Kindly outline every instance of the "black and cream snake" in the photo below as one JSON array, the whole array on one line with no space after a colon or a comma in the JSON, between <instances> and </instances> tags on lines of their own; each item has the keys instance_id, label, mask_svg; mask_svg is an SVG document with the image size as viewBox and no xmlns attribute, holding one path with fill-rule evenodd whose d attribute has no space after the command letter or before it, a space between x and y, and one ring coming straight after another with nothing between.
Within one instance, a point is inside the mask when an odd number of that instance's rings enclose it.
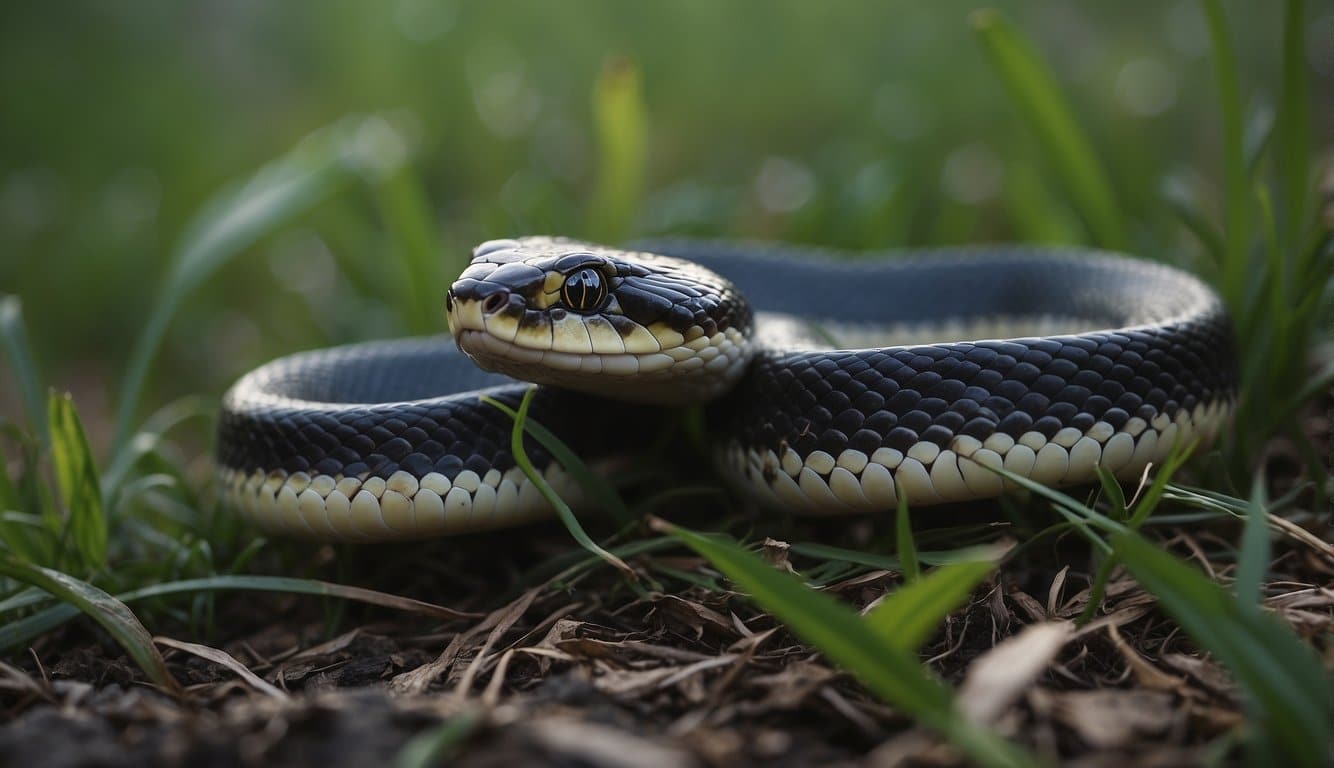
<instances>
[{"instance_id":1,"label":"black and cream snake","mask_svg":"<svg viewBox=\"0 0 1334 768\"><path fill-rule=\"evenodd\" d=\"M1000 495L1004 487L998 466L1053 486L1090 482L1100 464L1121 477L1135 476L1178 444L1213 439L1235 401L1234 345L1230 324L1217 295L1196 278L1166 266L1082 249L1011 246L893 252L870 259L785 246L703 241L661 241L631 252L549 237L485 242L445 297L451 337L365 343L285 357L248 373L227 392L220 418L218 456L225 498L264 530L328 539L367 540L407 539L510 525L551 513L510 453L511 418L478 398L482 393L516 406L531 380L540 384L529 413L587 461L609 467L644 450L674 406L701 402L718 473L733 487L767 506L818 514L892 509L901 492L913 507ZM581 490L541 446L528 442L532 463L567 500L578 503Z\"/></svg>"}]
</instances>

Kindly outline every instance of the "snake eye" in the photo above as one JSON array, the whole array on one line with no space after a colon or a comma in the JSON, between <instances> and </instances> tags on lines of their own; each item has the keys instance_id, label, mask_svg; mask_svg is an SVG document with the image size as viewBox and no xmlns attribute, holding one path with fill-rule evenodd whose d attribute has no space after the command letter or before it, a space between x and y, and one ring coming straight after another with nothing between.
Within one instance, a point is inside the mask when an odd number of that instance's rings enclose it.
<instances>
[{"instance_id":1,"label":"snake eye","mask_svg":"<svg viewBox=\"0 0 1334 768\"><path fill-rule=\"evenodd\" d=\"M585 267L574 272L566 277L560 289L562 301L570 310L583 313L594 312L602 308L608 298L608 287L606 279L599 270L589 267Z\"/></svg>"}]
</instances>

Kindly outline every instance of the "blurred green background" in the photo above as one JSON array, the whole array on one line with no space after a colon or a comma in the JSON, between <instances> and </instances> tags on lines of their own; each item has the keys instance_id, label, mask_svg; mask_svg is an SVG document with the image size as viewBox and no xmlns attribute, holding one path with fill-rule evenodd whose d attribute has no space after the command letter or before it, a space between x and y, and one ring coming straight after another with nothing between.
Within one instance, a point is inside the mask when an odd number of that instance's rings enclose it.
<instances>
[{"instance_id":1,"label":"blurred green background","mask_svg":"<svg viewBox=\"0 0 1334 768\"><path fill-rule=\"evenodd\" d=\"M40 362L55 385L73 390L96 444L104 433L118 381L188 222L214 193L290 150L310 134L337 121L376 158L407 152L407 163L391 182L348 183L209 278L177 315L152 375L148 405L192 391L217 395L239 373L280 352L445 326L395 309L406 282L377 279L409 244L393 200L425 201L426 231L416 245L441 243L441 284L416 288L442 296L449 269L480 239L536 232L592 237L678 233L774 238L861 248L1006 240L1091 242L1041 148L1005 94L967 20L978 2L893 3L715 2L461 3L448 0L210 1L70 2L6 3L0 14L0 292L19 294ZM994 2L1036 45L1052 67L1109 171L1128 225L1127 246L1148 255L1190 265L1199 247L1162 202L1164 188L1180 189L1210 212L1218 210L1219 128L1207 29L1197 2ZM1244 106L1260 125L1275 100L1281 28L1277 5L1237 1L1226 6L1240 57ZM1334 95L1334 3L1307 5L1306 59L1311 69L1315 138L1328 148ZM617 133L599 133L594 103L601 87L603 108L640 98L647 139L642 194L637 194L632 152L606 180ZM0 377L0 408L18 413L12 383Z\"/></svg>"}]
</instances>

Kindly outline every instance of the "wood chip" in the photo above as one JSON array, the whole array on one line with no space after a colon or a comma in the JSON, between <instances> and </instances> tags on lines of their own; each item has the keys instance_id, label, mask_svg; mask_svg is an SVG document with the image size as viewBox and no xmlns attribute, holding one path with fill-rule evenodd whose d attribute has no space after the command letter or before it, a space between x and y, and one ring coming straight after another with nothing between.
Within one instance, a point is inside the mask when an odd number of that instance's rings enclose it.
<instances>
[{"instance_id":1,"label":"wood chip","mask_svg":"<svg viewBox=\"0 0 1334 768\"><path fill-rule=\"evenodd\" d=\"M1158 691L1109 689L1107 690L1077 691L1053 694L1055 717L1076 732L1085 743L1097 749L1111 749L1139 744L1147 736L1166 733L1182 715L1173 706L1174 697L1167 693Z\"/></svg>"},{"instance_id":2,"label":"wood chip","mask_svg":"<svg viewBox=\"0 0 1334 768\"><path fill-rule=\"evenodd\" d=\"M526 724L525 730L532 739L559 758L553 762L586 764L600 768L687 768L698 764L692 755L631 734L625 731L572 718L548 717Z\"/></svg>"},{"instance_id":3,"label":"wood chip","mask_svg":"<svg viewBox=\"0 0 1334 768\"><path fill-rule=\"evenodd\" d=\"M1208 659L1177 653L1170 653L1162 655L1162 661L1165 665L1188 675L1215 693L1223 694L1231 696L1235 695L1235 685L1229 676L1220 666Z\"/></svg>"},{"instance_id":4,"label":"wood chip","mask_svg":"<svg viewBox=\"0 0 1334 768\"><path fill-rule=\"evenodd\" d=\"M1027 627L1018 634L1001 642L972 662L959 692L958 700L965 716L974 722L984 724L992 722L1023 694L1039 675L1055 658L1071 634L1071 625L1064 622L1050 622Z\"/></svg>"}]
</instances>

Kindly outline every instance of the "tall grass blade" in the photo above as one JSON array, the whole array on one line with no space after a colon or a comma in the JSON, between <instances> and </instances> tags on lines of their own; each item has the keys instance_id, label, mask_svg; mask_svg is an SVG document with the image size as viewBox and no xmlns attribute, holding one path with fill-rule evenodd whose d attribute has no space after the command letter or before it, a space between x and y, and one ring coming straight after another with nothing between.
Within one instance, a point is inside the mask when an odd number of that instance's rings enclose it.
<instances>
[{"instance_id":1,"label":"tall grass blade","mask_svg":"<svg viewBox=\"0 0 1334 768\"><path fill-rule=\"evenodd\" d=\"M45 444L47 425L43 405L41 377L33 356L22 314L22 303L17 295L0 295L0 349L3 349L23 402L29 427Z\"/></svg>"},{"instance_id":2,"label":"tall grass blade","mask_svg":"<svg viewBox=\"0 0 1334 768\"><path fill-rule=\"evenodd\" d=\"M89 572L100 568L105 562L108 543L108 529L97 470L85 434L70 395L51 392L48 402L51 457L57 487L68 514L65 523L65 529L71 537L82 563Z\"/></svg>"},{"instance_id":3,"label":"tall grass blade","mask_svg":"<svg viewBox=\"0 0 1334 768\"><path fill-rule=\"evenodd\" d=\"M597 177L591 199L589 214L589 232L594 239L615 243L625 240L643 197L647 149L647 118L641 90L639 70L633 61L624 57L612 57L605 64L593 91L593 110L598 149L597 164Z\"/></svg>"},{"instance_id":4,"label":"tall grass blade","mask_svg":"<svg viewBox=\"0 0 1334 768\"><path fill-rule=\"evenodd\" d=\"M1291 764L1314 767L1326 764L1334 715L1330 677L1312 651L1274 617L1258 610L1247 610L1203 574L1133 532L1127 531L1111 536L1113 546L1134 578L1158 599L1160 605L1198 645L1210 651L1230 671L1247 694L1252 726L1265 735L1263 741L1276 745L1286 757L1270 756L1273 764Z\"/></svg>"},{"instance_id":5,"label":"tall grass blade","mask_svg":"<svg viewBox=\"0 0 1334 768\"><path fill-rule=\"evenodd\" d=\"M1269 564L1271 547L1266 493L1262 473L1257 473L1253 480L1249 503L1246 514L1242 540L1234 583L1234 589L1239 603L1245 608L1257 608L1260 604L1264 579Z\"/></svg>"},{"instance_id":6,"label":"tall grass blade","mask_svg":"<svg viewBox=\"0 0 1334 768\"><path fill-rule=\"evenodd\" d=\"M980 560L950 564L937 568L915 581L905 584L865 615L866 624L881 642L904 652L914 652L931 637L945 617L964 603L976 588L995 568L995 561Z\"/></svg>"},{"instance_id":7,"label":"tall grass blade","mask_svg":"<svg viewBox=\"0 0 1334 768\"><path fill-rule=\"evenodd\" d=\"M114 507L116 497L135 466L146 457L156 452L164 434L188 419L213 416L217 409L216 403L206 398L195 396L188 396L171 402L159 409L146 420L139 431L111 458L109 465L102 474L101 485L104 500L109 507Z\"/></svg>"},{"instance_id":8,"label":"tall grass blade","mask_svg":"<svg viewBox=\"0 0 1334 768\"><path fill-rule=\"evenodd\" d=\"M1098 243L1107 247L1122 247L1125 243L1125 226L1106 171L1097 158L1088 139L1080 129L1053 76L1028 40L1002 14L990 9L973 12L970 20L1009 94L1052 158L1057 170Z\"/></svg>"},{"instance_id":9,"label":"tall grass blade","mask_svg":"<svg viewBox=\"0 0 1334 768\"><path fill-rule=\"evenodd\" d=\"M1244 122L1240 102L1236 57L1220 0L1200 0L1206 19L1213 51L1218 90L1223 144L1224 189L1224 249L1222 293L1229 306L1235 311L1243 309L1247 282L1251 233L1250 214L1250 193L1244 144Z\"/></svg>"},{"instance_id":10,"label":"tall grass blade","mask_svg":"<svg viewBox=\"0 0 1334 768\"><path fill-rule=\"evenodd\" d=\"M987 766L1034 765L1032 758L997 735L966 720L956 706L950 689L918 662L913 653L886 643L856 613L831 597L806 587L796 576L774 568L733 541L720 537L705 536L655 519L654 527L674 536L710 562L751 596L757 604L788 626L794 634L819 649L834 662L856 676L864 685L899 709L940 732L976 764Z\"/></svg>"},{"instance_id":11,"label":"tall grass blade","mask_svg":"<svg viewBox=\"0 0 1334 768\"><path fill-rule=\"evenodd\" d=\"M1306 27L1302 0L1286 0L1284 15L1282 53L1282 83L1275 129L1277 141L1275 155L1279 188L1278 211L1280 219L1280 247L1290 260L1299 260L1307 209L1307 198L1312 167L1310 135L1310 106L1308 92L1305 37Z\"/></svg>"},{"instance_id":12,"label":"tall grass blade","mask_svg":"<svg viewBox=\"0 0 1334 768\"><path fill-rule=\"evenodd\" d=\"M40 588L87 615L104 628L135 662L152 682L172 694L180 694L180 687L167 671L165 662L152 641L152 637L125 604L92 585L55 570L40 567L24 561L9 553L0 553L0 572L9 577Z\"/></svg>"},{"instance_id":13,"label":"tall grass blade","mask_svg":"<svg viewBox=\"0 0 1334 768\"><path fill-rule=\"evenodd\" d=\"M1212 260L1205 265L1213 268L1209 276L1217 278L1213 282L1222 284L1222 269L1226 259L1226 247L1222 236L1213 223L1199 210L1198 202L1178 177L1171 177L1164 181L1161 188L1161 198L1168 208L1198 240Z\"/></svg>"},{"instance_id":14,"label":"tall grass blade","mask_svg":"<svg viewBox=\"0 0 1334 768\"><path fill-rule=\"evenodd\" d=\"M22 509L22 501L17 487L12 480L9 474L7 457L0 452L0 512L13 511L18 511Z\"/></svg>"},{"instance_id":15,"label":"tall grass blade","mask_svg":"<svg viewBox=\"0 0 1334 768\"><path fill-rule=\"evenodd\" d=\"M1301 406L1334 385L1334 361L1330 361L1303 383L1299 389L1278 406L1275 411L1277 415L1276 422L1281 423L1292 417Z\"/></svg>"},{"instance_id":16,"label":"tall grass blade","mask_svg":"<svg viewBox=\"0 0 1334 768\"><path fill-rule=\"evenodd\" d=\"M150 311L149 318L134 347L121 385L113 443L113 454L129 438L148 371L168 329L169 323L187 296L219 268L265 236L323 200L368 166L376 167L379 156L376 142L367 142L363 129L370 118L347 118L308 136L294 150L260 169L245 182L222 191L208 202L187 228L171 256L171 269L165 285Z\"/></svg>"},{"instance_id":17,"label":"tall grass blade","mask_svg":"<svg viewBox=\"0 0 1334 768\"><path fill-rule=\"evenodd\" d=\"M376 184L374 190L380 211L394 245L401 272L401 292L408 300L395 302L402 308L406 328L413 333L424 333L439 330L443 316L443 288L445 275L455 276L466 267L466 251L448 255L442 247L436 230L429 203L419 180L409 167L404 165Z\"/></svg>"}]
</instances>

